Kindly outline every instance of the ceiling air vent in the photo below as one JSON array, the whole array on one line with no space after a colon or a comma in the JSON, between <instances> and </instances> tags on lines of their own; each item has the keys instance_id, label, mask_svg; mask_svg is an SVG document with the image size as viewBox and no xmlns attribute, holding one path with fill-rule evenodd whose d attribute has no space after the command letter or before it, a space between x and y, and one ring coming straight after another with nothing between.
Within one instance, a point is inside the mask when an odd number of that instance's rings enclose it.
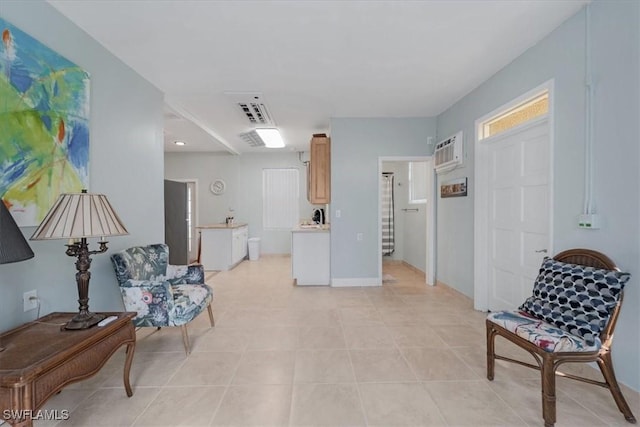
<instances>
[{"instance_id":1,"label":"ceiling air vent","mask_svg":"<svg viewBox=\"0 0 640 427\"><path fill-rule=\"evenodd\" d=\"M273 126L273 122L265 104L257 102L246 103L240 102L238 105L251 124L256 125L262 125Z\"/></svg>"},{"instance_id":2,"label":"ceiling air vent","mask_svg":"<svg viewBox=\"0 0 640 427\"><path fill-rule=\"evenodd\" d=\"M254 129L251 131L247 132L239 135L242 140L246 142L249 146L254 147L264 147L265 145L263 141Z\"/></svg>"},{"instance_id":3,"label":"ceiling air vent","mask_svg":"<svg viewBox=\"0 0 640 427\"><path fill-rule=\"evenodd\" d=\"M260 127L275 127L276 125L272 115L266 105L264 98L261 93L253 92L225 92L225 94L237 107L240 111L243 117L247 120L249 125Z\"/></svg>"}]
</instances>

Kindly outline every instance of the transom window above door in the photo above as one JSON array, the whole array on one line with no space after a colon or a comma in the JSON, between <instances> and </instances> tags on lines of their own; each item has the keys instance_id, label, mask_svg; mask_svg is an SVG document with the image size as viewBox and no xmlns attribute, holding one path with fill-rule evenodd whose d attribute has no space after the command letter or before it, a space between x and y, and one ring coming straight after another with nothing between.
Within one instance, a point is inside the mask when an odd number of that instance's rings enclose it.
<instances>
[{"instance_id":1,"label":"transom window above door","mask_svg":"<svg viewBox=\"0 0 640 427\"><path fill-rule=\"evenodd\" d=\"M549 111L549 93L546 91L541 94L537 95L510 109L488 119L480 124L479 129L479 140L487 138L514 128L534 119L547 115Z\"/></svg>"}]
</instances>

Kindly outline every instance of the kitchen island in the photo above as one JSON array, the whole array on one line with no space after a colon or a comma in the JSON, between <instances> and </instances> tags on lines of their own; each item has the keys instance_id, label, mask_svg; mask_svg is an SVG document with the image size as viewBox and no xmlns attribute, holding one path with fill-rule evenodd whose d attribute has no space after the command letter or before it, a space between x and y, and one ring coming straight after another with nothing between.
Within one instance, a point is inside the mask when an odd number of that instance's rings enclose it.
<instances>
[{"instance_id":1,"label":"kitchen island","mask_svg":"<svg viewBox=\"0 0 640 427\"><path fill-rule=\"evenodd\" d=\"M230 224L222 223L216 224L198 226L200 237L200 261L206 271L214 270L225 271L234 267L239 263L247 256L248 246L248 225L245 223L234 223Z\"/></svg>"},{"instance_id":2,"label":"kitchen island","mask_svg":"<svg viewBox=\"0 0 640 427\"><path fill-rule=\"evenodd\" d=\"M297 285L330 285L330 229L328 224L320 226L302 226L292 230L292 244L291 253L292 275Z\"/></svg>"}]
</instances>

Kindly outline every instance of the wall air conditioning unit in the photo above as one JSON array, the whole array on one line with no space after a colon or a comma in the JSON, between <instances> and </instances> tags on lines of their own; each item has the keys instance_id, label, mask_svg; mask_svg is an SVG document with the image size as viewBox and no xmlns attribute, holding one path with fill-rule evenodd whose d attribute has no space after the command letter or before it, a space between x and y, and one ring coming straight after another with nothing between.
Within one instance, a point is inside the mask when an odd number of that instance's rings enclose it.
<instances>
[{"instance_id":1,"label":"wall air conditioning unit","mask_svg":"<svg viewBox=\"0 0 640 427\"><path fill-rule=\"evenodd\" d=\"M449 172L458 166L462 164L463 158L463 132L461 131L454 135L438 143L435 148L434 155L434 167L437 174Z\"/></svg>"}]
</instances>

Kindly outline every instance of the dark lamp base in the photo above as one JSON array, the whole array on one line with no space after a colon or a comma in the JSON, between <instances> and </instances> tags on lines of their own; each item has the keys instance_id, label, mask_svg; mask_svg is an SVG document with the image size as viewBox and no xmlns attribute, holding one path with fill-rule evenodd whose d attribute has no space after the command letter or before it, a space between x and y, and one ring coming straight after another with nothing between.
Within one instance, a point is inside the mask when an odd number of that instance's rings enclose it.
<instances>
[{"instance_id":1,"label":"dark lamp base","mask_svg":"<svg viewBox=\"0 0 640 427\"><path fill-rule=\"evenodd\" d=\"M64 329L69 330L80 330L89 328L95 325L105 318L105 315L88 312L89 313L80 313L78 314L64 326Z\"/></svg>"}]
</instances>

